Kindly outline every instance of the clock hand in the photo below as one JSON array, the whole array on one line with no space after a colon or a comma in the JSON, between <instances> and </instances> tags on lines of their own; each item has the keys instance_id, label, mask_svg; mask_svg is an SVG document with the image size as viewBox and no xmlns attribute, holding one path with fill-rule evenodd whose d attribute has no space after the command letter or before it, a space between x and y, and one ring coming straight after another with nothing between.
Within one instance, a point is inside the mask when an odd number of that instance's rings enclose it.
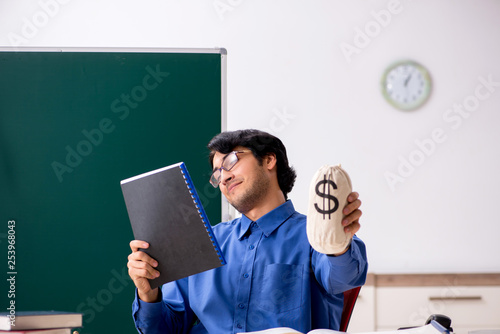
<instances>
[{"instance_id":1,"label":"clock hand","mask_svg":"<svg viewBox=\"0 0 500 334\"><path fill-rule=\"evenodd\" d=\"M404 86L407 87L407 85L412 75L413 74L409 74L407 78L405 79Z\"/></svg>"}]
</instances>

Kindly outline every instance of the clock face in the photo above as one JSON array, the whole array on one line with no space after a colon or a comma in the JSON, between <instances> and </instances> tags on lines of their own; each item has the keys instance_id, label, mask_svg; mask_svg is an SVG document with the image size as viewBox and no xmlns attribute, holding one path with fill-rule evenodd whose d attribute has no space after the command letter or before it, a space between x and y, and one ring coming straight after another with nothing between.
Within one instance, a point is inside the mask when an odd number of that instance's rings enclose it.
<instances>
[{"instance_id":1,"label":"clock face","mask_svg":"<svg viewBox=\"0 0 500 334\"><path fill-rule=\"evenodd\" d=\"M382 89L384 96L388 102L397 108L403 110L413 110L419 107L425 103L430 95L431 87L431 80L427 70L418 63L411 61L402 61L390 66L384 73L382 80Z\"/></svg>"}]
</instances>

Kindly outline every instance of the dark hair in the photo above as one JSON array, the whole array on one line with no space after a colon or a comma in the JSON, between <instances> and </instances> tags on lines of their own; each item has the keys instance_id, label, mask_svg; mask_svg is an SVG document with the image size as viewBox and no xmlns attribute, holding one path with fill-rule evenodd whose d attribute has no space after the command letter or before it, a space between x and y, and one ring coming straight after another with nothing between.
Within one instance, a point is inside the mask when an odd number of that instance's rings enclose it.
<instances>
[{"instance_id":1,"label":"dark hair","mask_svg":"<svg viewBox=\"0 0 500 334\"><path fill-rule=\"evenodd\" d=\"M223 132L215 136L208 144L208 148L210 151L209 160L212 167L215 153L218 152L223 154L227 154L234 150L235 147L242 146L250 149L261 165L263 158L270 153L275 154L277 159L277 172L278 184L286 199L288 193L292 190L296 177L296 173L293 167L289 166L288 160L285 147L280 139L268 133L258 130L250 129L245 130L229 131Z\"/></svg>"}]
</instances>

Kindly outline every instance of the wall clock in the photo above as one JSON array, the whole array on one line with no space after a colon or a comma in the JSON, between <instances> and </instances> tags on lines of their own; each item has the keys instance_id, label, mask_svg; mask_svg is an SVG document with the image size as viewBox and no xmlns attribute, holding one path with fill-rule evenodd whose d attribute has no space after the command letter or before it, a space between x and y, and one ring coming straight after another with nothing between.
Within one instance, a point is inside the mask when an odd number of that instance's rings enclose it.
<instances>
[{"instance_id":1,"label":"wall clock","mask_svg":"<svg viewBox=\"0 0 500 334\"><path fill-rule=\"evenodd\" d=\"M383 74L382 79L382 92L386 100L395 107L401 110L415 110L424 104L429 98L431 90L431 79L428 70L417 62L409 60L403 60L395 63L388 67Z\"/></svg>"}]
</instances>

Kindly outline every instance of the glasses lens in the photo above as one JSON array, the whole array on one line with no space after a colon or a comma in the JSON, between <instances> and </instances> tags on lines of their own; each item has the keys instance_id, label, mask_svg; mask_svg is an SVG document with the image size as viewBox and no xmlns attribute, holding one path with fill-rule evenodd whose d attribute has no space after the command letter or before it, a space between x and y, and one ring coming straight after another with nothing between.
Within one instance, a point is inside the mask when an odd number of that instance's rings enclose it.
<instances>
[{"instance_id":1,"label":"glasses lens","mask_svg":"<svg viewBox=\"0 0 500 334\"><path fill-rule=\"evenodd\" d=\"M227 156L222 165L224 170L230 171L234 166L238 160L237 154L238 153L233 151Z\"/></svg>"},{"instance_id":2,"label":"glasses lens","mask_svg":"<svg viewBox=\"0 0 500 334\"><path fill-rule=\"evenodd\" d=\"M211 176L210 181L211 185L216 188L218 185L220 180L220 176L221 174L219 169L215 171L214 171Z\"/></svg>"},{"instance_id":3,"label":"glasses lens","mask_svg":"<svg viewBox=\"0 0 500 334\"><path fill-rule=\"evenodd\" d=\"M238 160L237 154L238 153L234 151L230 153L229 153L224 159L222 163L222 167L218 169L213 172L210 179L210 183L215 187L219 186L221 175L221 169L223 169L227 171L230 171L235 165Z\"/></svg>"}]
</instances>

